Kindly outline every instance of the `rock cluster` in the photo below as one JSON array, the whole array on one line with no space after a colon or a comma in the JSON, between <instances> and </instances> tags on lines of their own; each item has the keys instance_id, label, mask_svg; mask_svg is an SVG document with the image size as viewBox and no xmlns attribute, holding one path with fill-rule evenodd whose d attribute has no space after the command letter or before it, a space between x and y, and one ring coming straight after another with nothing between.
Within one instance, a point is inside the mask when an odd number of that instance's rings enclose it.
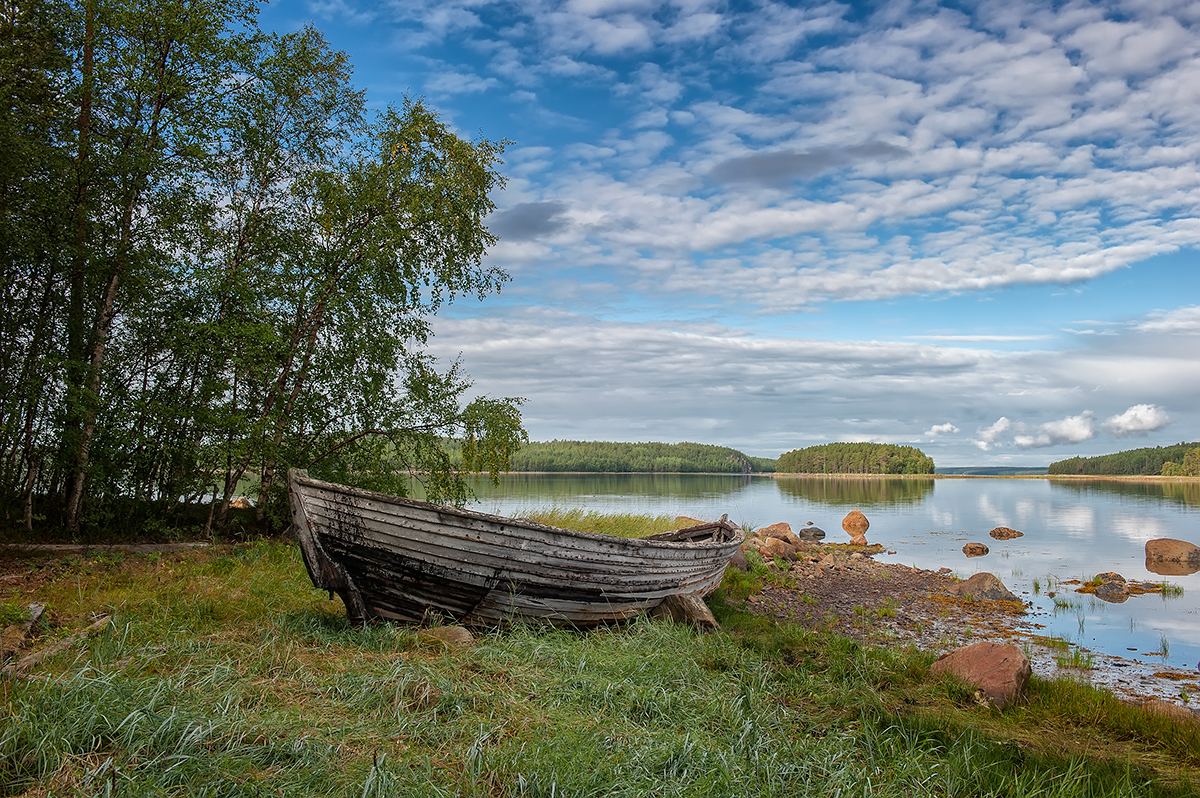
<instances>
[{"instance_id":1,"label":"rock cluster","mask_svg":"<svg viewBox=\"0 0 1200 798\"><path fill-rule=\"evenodd\" d=\"M1014 645L984 641L957 649L942 656L931 667L930 672L935 675L949 673L977 687L982 697L1000 710L1019 702L1025 696L1032 671L1031 664L1021 649Z\"/></svg>"}]
</instances>

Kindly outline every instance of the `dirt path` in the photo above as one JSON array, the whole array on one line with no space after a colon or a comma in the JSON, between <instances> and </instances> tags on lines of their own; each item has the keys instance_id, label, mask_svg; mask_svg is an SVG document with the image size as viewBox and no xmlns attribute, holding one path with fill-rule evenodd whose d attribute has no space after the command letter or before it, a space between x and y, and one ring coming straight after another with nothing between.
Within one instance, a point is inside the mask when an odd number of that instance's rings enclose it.
<instances>
[{"instance_id":1,"label":"dirt path","mask_svg":"<svg viewBox=\"0 0 1200 798\"><path fill-rule=\"evenodd\" d=\"M954 596L946 591L957 582L944 568L941 572L875 561L867 549L836 544L809 544L787 571L768 565L779 577L746 602L751 611L815 628L830 629L863 642L882 644L899 642L937 653L982 640L1016 643L1027 651L1037 676L1060 677L1084 680L1129 700L1160 698L1195 710L1200 708L1200 670L1183 670L1091 651L1092 669L1060 667L1055 657L1064 655L1039 639L1041 627L1026 611L1026 606L1015 602L981 601Z\"/></svg>"}]
</instances>

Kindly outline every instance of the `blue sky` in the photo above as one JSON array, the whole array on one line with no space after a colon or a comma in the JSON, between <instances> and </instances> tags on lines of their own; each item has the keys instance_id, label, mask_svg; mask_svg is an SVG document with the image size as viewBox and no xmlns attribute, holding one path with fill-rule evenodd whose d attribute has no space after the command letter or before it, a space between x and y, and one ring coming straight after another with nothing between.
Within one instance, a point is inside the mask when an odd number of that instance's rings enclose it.
<instances>
[{"instance_id":1,"label":"blue sky","mask_svg":"<svg viewBox=\"0 0 1200 798\"><path fill-rule=\"evenodd\" d=\"M1200 4L1194 2L1032 3L818 3L609 0L530 1L435 0L278 2L265 6L262 24L284 32L311 22L352 59L358 83L376 108L422 96L463 136L510 140L490 228L502 238L489 257L513 277L499 297L455 305L436 322L435 352L460 358L480 393L526 396L524 417L531 437L723 443L763 457L832 440L869 440L918 445L941 465L1042 465L1064 457L1200 439Z\"/></svg>"}]
</instances>

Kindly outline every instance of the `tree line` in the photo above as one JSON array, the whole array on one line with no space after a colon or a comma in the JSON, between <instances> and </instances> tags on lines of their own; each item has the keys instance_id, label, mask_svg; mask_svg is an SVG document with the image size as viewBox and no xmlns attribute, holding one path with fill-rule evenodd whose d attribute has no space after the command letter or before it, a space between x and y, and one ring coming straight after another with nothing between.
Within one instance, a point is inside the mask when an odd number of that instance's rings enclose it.
<instances>
[{"instance_id":1,"label":"tree line","mask_svg":"<svg viewBox=\"0 0 1200 798\"><path fill-rule=\"evenodd\" d=\"M508 276L482 259L495 240L482 223L503 180L498 170L504 142L461 139L419 100L369 116L345 54L330 48L314 27L281 36L259 31L252 0L150 0L138 4L95 0L34 0L0 5L0 89L6 102L0 125L0 509L9 524L60 526L70 534L152 518L168 520L178 507L215 500L212 522L219 525L239 485L255 484L267 506L281 498L281 476L288 466L307 466L327 478L403 486L388 476L409 468L423 475L431 497L460 502L466 494L463 471L502 469L523 438L517 398L462 400L469 382L456 363L441 368L426 352L430 316L455 298L496 293ZM455 461L440 444L447 435L463 439Z\"/></svg>"},{"instance_id":2,"label":"tree line","mask_svg":"<svg viewBox=\"0 0 1200 798\"><path fill-rule=\"evenodd\" d=\"M510 470L515 471L543 472L644 473L765 473L775 470L775 461L768 458L751 457L729 447L692 443L667 444L654 442L633 443L590 441L554 440L547 442L532 442L524 445L510 456Z\"/></svg>"},{"instance_id":3,"label":"tree line","mask_svg":"<svg viewBox=\"0 0 1200 798\"><path fill-rule=\"evenodd\" d=\"M832 443L789 451L778 458L777 471L781 473L834 474L934 474L934 461L915 447L873 443Z\"/></svg>"},{"instance_id":4,"label":"tree line","mask_svg":"<svg viewBox=\"0 0 1200 798\"><path fill-rule=\"evenodd\" d=\"M1052 463L1048 468L1048 475L1091 475L1106 476L1129 475L1154 475L1165 474L1164 466L1184 463L1190 450L1200 447L1200 443L1181 443L1165 447L1160 446L1135 449L1112 454L1090 457L1074 457Z\"/></svg>"}]
</instances>

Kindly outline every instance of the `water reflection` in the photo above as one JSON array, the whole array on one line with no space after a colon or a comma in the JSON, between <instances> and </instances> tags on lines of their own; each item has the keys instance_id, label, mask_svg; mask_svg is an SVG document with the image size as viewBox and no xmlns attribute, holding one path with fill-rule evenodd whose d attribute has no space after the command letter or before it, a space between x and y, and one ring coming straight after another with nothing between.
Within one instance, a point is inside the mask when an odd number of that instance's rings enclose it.
<instances>
[{"instance_id":1,"label":"water reflection","mask_svg":"<svg viewBox=\"0 0 1200 798\"><path fill-rule=\"evenodd\" d=\"M750 485L750 476L689 474L537 474L515 473L502 475L500 485L495 487L486 479L481 479L471 485L480 500L498 496L513 500L531 499L543 504L558 497L601 496L671 497L685 500L725 496L738 493Z\"/></svg>"},{"instance_id":2,"label":"water reflection","mask_svg":"<svg viewBox=\"0 0 1200 798\"><path fill-rule=\"evenodd\" d=\"M1139 498L1143 497L1149 501L1159 501L1164 500L1200 509L1200 482L1192 480L1187 481L1141 480L1104 480L1074 479L1064 480L1050 479L1052 490L1079 494L1096 493L1118 494L1124 497Z\"/></svg>"},{"instance_id":3,"label":"water reflection","mask_svg":"<svg viewBox=\"0 0 1200 798\"><path fill-rule=\"evenodd\" d=\"M803 476L776 476L776 483L781 493L816 503L862 507L897 504L918 504L930 497L934 490L935 480L931 478L910 479Z\"/></svg>"},{"instance_id":4,"label":"water reflection","mask_svg":"<svg viewBox=\"0 0 1200 798\"><path fill-rule=\"evenodd\" d=\"M1200 572L1200 564L1184 562L1167 561L1159 559L1153 559L1147 558L1145 562L1145 566L1147 570L1158 575L1183 576ZM1164 592L1164 600L1166 600L1166 595Z\"/></svg>"}]
</instances>

